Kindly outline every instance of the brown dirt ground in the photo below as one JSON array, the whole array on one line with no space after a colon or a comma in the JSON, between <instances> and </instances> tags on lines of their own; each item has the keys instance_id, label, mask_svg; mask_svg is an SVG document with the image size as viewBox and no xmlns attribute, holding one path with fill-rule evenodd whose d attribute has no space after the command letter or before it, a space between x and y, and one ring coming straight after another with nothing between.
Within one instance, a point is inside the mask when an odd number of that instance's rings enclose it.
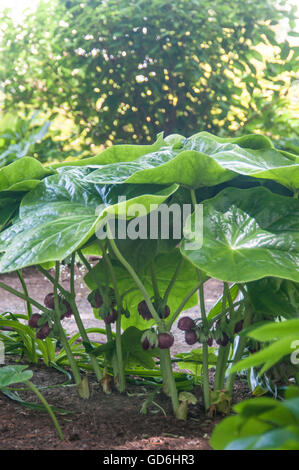
<instances>
[{"instance_id":1,"label":"brown dirt ground","mask_svg":"<svg viewBox=\"0 0 299 470\"><path fill-rule=\"evenodd\" d=\"M140 414L140 408L151 390L141 386L128 385L127 393L121 394L115 391L110 395L105 395L90 373L91 395L90 400L81 400L73 386L60 387L43 390L43 394L51 405L73 411L72 415L57 415L65 437L64 441L60 442L48 414L31 410L19 405L0 394L0 450L54 450L58 449L71 450L145 450L178 449L206 450L210 449L209 440L213 427L220 418L214 420L204 415L200 389L196 390L198 404L191 407L189 411L189 418L187 422L178 421L171 415L170 400L161 393L156 396L155 400L163 409L167 416L155 404L150 406L146 417ZM90 306L86 299L88 291L83 282L84 268L77 267L76 278L78 294L78 305L85 327L104 326L94 318ZM30 295L40 302L50 290L50 283L34 268L27 268L24 272ZM40 366L29 366L34 371L33 382L38 386L48 386L62 383L65 377L57 371ZM25 312L24 302L0 290L0 311ZM221 282L209 281L206 287L206 307L208 311L222 291ZM174 332L176 341L172 353L183 352L191 349L185 343L180 331L176 329ZM15 288L19 289L19 282L15 274L0 276L1 281L5 282ZM234 401L238 401L248 394L246 385L239 383L236 388ZM64 326L69 334L74 334L77 330L74 321L68 321ZM38 400L31 392L20 392L21 397L33 401ZM199 317L198 307L188 311L188 316ZM66 269L62 276L63 283L68 284L69 274ZM101 340L98 335L96 340Z\"/></svg>"},{"instance_id":2,"label":"brown dirt ground","mask_svg":"<svg viewBox=\"0 0 299 470\"><path fill-rule=\"evenodd\" d=\"M176 420L172 415L169 398L160 393L155 397L155 401L164 411L152 404L148 407L147 416L140 414L140 409L151 390L142 386L128 385L126 393L122 394L115 391L110 395L105 395L91 374L89 378L91 393L90 400L84 400L79 397L75 388L68 386L42 390L44 396L50 404L74 412L66 415L56 414L65 438L63 442L59 440L48 414L38 411L34 411L17 404L0 394L0 450L169 450L210 450L209 440L214 426L222 417L210 418L206 416L203 409L201 391L198 386L195 392L199 403L190 407L187 422ZM64 380L64 376L55 370L40 366L29 366L34 373L33 382L40 387L61 384ZM239 382L235 389L234 402L239 401L249 395L246 385ZM33 403L38 401L35 395L28 391L19 393L22 398Z\"/></svg>"}]
</instances>

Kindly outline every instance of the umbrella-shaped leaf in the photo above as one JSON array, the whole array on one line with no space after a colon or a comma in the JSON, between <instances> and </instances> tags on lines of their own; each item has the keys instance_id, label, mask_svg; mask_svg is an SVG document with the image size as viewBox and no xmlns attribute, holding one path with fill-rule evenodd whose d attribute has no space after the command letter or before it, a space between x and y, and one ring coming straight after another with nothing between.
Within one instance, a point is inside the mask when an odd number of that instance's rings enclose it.
<instances>
[{"instance_id":1,"label":"umbrella-shaped leaf","mask_svg":"<svg viewBox=\"0 0 299 470\"><path fill-rule=\"evenodd\" d=\"M293 190L299 189L299 165L273 148L268 139L260 136L247 136L236 139L219 139L210 134L203 132L186 139L182 138L180 143L176 142L174 146L162 147L157 151L144 155L133 161L119 162L108 165L101 165L98 170L88 175L87 179L95 183L144 183L149 182L159 184L168 184L177 183L189 187L195 188L203 186L212 186L230 180L238 174L259 178L273 180Z\"/></svg>"},{"instance_id":2,"label":"umbrella-shaped leaf","mask_svg":"<svg viewBox=\"0 0 299 470\"><path fill-rule=\"evenodd\" d=\"M212 277L229 282L246 282L270 276L289 279L298 282L299 278L298 266L299 262L299 203L298 199L276 195L263 187L244 190L233 188L227 188L211 199L204 202L203 207L203 243L196 248L195 214L191 215L191 228L188 234L188 240L184 239L182 246L182 253L199 268Z\"/></svg>"},{"instance_id":3,"label":"umbrella-shaped leaf","mask_svg":"<svg viewBox=\"0 0 299 470\"><path fill-rule=\"evenodd\" d=\"M27 266L65 259L69 255L88 241L108 215L126 216L126 209L132 204L142 204L149 212L151 204L160 204L178 188L174 185L170 188L148 185L142 187L133 185L109 186L94 185L85 181L83 177L89 170L85 168L79 168L48 177L41 182L39 186L25 196L20 206L19 219L10 227L3 232L0 237L0 251L4 251L0 264L0 272L10 272ZM123 198L120 203L119 197Z\"/></svg>"},{"instance_id":4,"label":"umbrella-shaped leaf","mask_svg":"<svg viewBox=\"0 0 299 470\"><path fill-rule=\"evenodd\" d=\"M24 157L1 169L0 170L0 191L28 191L36 187L39 183L41 179L53 173L54 172L49 169L44 168L41 163L35 159L30 157Z\"/></svg>"},{"instance_id":5,"label":"umbrella-shaped leaf","mask_svg":"<svg viewBox=\"0 0 299 470\"><path fill-rule=\"evenodd\" d=\"M63 162L50 165L53 168L59 168L77 166L98 165L102 165L111 163L120 162L131 161L136 159L145 154L158 150L161 146L166 145L166 143L163 138L163 132L157 136L157 140L151 145L116 145L108 148L99 154L95 156L75 161Z\"/></svg>"}]
</instances>

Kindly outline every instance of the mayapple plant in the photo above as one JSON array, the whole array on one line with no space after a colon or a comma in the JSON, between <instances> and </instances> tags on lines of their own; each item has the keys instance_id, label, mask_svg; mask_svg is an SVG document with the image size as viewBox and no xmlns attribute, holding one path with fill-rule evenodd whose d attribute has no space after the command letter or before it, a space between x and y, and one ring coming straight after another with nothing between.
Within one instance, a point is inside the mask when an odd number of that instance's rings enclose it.
<instances>
[{"instance_id":1,"label":"mayapple plant","mask_svg":"<svg viewBox=\"0 0 299 470\"><path fill-rule=\"evenodd\" d=\"M269 139L261 135L249 135L236 138L220 138L206 132L201 132L188 138L176 134L165 138L161 134L152 146L120 145L109 148L91 158L44 167L29 156L0 170L0 202L2 206L0 221L0 273L18 272L24 290L18 291L0 281L0 287L26 301L29 321L34 328L48 324L54 331L66 353L79 391L83 384L80 371L61 324L69 305L73 314L92 368L99 382L106 384L112 372L116 388L123 392L126 386L126 375L132 362L151 369L159 367L163 380L163 389L171 398L174 413L180 417L177 385L173 371L170 350L174 342L172 330L178 319L188 346L201 345L201 381L206 411L230 402L236 371L228 375L231 365L246 355L248 340L244 332L257 322L292 317L298 309L298 293L299 229L299 157L290 153L276 150ZM97 347L89 339L76 304L74 269L76 255L88 270L84 280L91 291L89 299L96 317L105 323L107 343ZM54 285L50 306L40 304L29 296L21 271L28 266L36 266ZM223 281L223 295L211 311L207 313L204 285L211 278ZM214 342L219 345L213 391L209 381L210 358L209 349ZM71 276L69 291L60 284L60 263L69 259ZM199 303L201 314L197 320L178 316L185 310ZM162 215L152 238L151 216L160 209ZM112 231L112 224L127 226L125 238ZM93 267L88 260L89 255L100 256L100 261ZM38 308L41 317L36 322L32 307ZM185 205L191 208L189 217L184 217ZM274 305L271 299L277 297L285 300ZM167 214L169 231L165 234L165 218ZM55 267L54 277L48 270Z\"/></svg>"}]
</instances>

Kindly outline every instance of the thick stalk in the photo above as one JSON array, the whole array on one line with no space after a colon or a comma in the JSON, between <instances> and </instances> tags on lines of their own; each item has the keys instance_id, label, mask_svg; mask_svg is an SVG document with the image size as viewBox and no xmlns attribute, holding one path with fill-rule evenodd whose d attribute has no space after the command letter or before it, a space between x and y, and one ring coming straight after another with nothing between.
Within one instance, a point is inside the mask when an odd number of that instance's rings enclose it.
<instances>
[{"instance_id":1,"label":"thick stalk","mask_svg":"<svg viewBox=\"0 0 299 470\"><path fill-rule=\"evenodd\" d=\"M163 299L166 305L170 293L175 283L184 261L183 257L181 257L174 274L165 292Z\"/></svg>"},{"instance_id":2,"label":"thick stalk","mask_svg":"<svg viewBox=\"0 0 299 470\"><path fill-rule=\"evenodd\" d=\"M113 251L116 256L119 260L124 266L131 275L138 287L142 293L150 311L152 315L158 326L159 332L164 332L166 328L165 323L161 320L152 303L149 295L143 284L133 268L127 261L120 252L117 247L113 238L108 223L107 226L107 231L110 244ZM167 380L166 381L171 397L174 414L176 414L179 404L178 399L178 395L174 377L172 367L169 350L160 351L163 358L162 363L162 367L163 381Z\"/></svg>"},{"instance_id":3,"label":"thick stalk","mask_svg":"<svg viewBox=\"0 0 299 470\"><path fill-rule=\"evenodd\" d=\"M0 282L0 288L1 288L14 295L26 301L31 302L29 303L36 307L40 310L45 313L51 313L51 311L27 295L20 292L2 282Z\"/></svg>"},{"instance_id":4,"label":"thick stalk","mask_svg":"<svg viewBox=\"0 0 299 470\"><path fill-rule=\"evenodd\" d=\"M229 353L230 349L230 344L229 344L225 346L220 346L218 350L218 354L214 384L214 391L218 391L223 389L224 387L224 383L226 367Z\"/></svg>"},{"instance_id":5,"label":"thick stalk","mask_svg":"<svg viewBox=\"0 0 299 470\"><path fill-rule=\"evenodd\" d=\"M46 270L42 267L41 266L37 266L37 268L54 286L55 284L55 278ZM69 297L70 293L65 289L64 289L62 285L58 282L57 287L61 294L65 296L65 297Z\"/></svg>"},{"instance_id":6,"label":"thick stalk","mask_svg":"<svg viewBox=\"0 0 299 470\"><path fill-rule=\"evenodd\" d=\"M186 296L181 303L171 318L167 323L168 325L168 329L170 330L173 324L174 323L188 301L199 289L201 284L205 282L209 278L205 278L204 280L199 282Z\"/></svg>"},{"instance_id":7,"label":"thick stalk","mask_svg":"<svg viewBox=\"0 0 299 470\"><path fill-rule=\"evenodd\" d=\"M29 295L26 283L22 274L22 271L18 269L17 274L18 276L22 286L24 293L28 299ZM32 308L30 303L27 299L25 302L26 304L27 313L29 320L32 315Z\"/></svg>"},{"instance_id":8,"label":"thick stalk","mask_svg":"<svg viewBox=\"0 0 299 470\"><path fill-rule=\"evenodd\" d=\"M247 339L246 336L240 336L238 346L235 354L233 358L233 364L238 362L241 358L245 347L247 343ZM246 311L244 321L244 326L242 327L247 328L251 324L253 313L251 308L248 304ZM230 374L227 380L226 387L230 395L232 394L236 376L236 373L232 373L234 374Z\"/></svg>"},{"instance_id":9,"label":"thick stalk","mask_svg":"<svg viewBox=\"0 0 299 470\"><path fill-rule=\"evenodd\" d=\"M176 415L179 405L178 394L172 368L172 364L169 349L160 350L160 357L161 361L163 378L164 384L166 383L166 387L171 399L174 413Z\"/></svg>"},{"instance_id":10,"label":"thick stalk","mask_svg":"<svg viewBox=\"0 0 299 470\"><path fill-rule=\"evenodd\" d=\"M70 302L76 323L78 327L82 339L86 344L90 343L90 341L87 334L79 313L76 303L74 300L70 300ZM87 353L90 359L92 366L94 372L99 382L100 381L104 378L97 360L96 356L93 355L92 352Z\"/></svg>"},{"instance_id":11,"label":"thick stalk","mask_svg":"<svg viewBox=\"0 0 299 470\"><path fill-rule=\"evenodd\" d=\"M24 293L27 298L29 297L28 289L21 270L17 270L17 274L21 283ZM33 337L31 340L32 356L33 362L36 363L38 362L38 356L36 352L35 341ZM26 302L25 300L28 319L30 319L32 315L32 307L29 301L27 300Z\"/></svg>"},{"instance_id":12,"label":"thick stalk","mask_svg":"<svg viewBox=\"0 0 299 470\"><path fill-rule=\"evenodd\" d=\"M119 390L121 393L125 391L125 376L123 358L122 352L121 335L121 321L122 303L117 284L117 282L113 267L110 259L106 252L104 248L103 255L104 259L109 270L115 295L117 305L117 309L118 313L116 323L116 339L115 337L116 345L116 351L118 368L118 372Z\"/></svg>"},{"instance_id":13,"label":"thick stalk","mask_svg":"<svg viewBox=\"0 0 299 470\"><path fill-rule=\"evenodd\" d=\"M205 410L208 411L210 404L210 395L209 374L208 347L207 340L204 340L202 347L203 358L202 371L203 393L204 398ZM204 296L204 291L202 275L201 271L197 268L197 272L200 284L199 289L199 296L202 320L204 329L206 330L208 329L208 325L205 307ZM195 190L191 188L190 192L191 194L191 198L194 210L195 210L197 204Z\"/></svg>"},{"instance_id":14,"label":"thick stalk","mask_svg":"<svg viewBox=\"0 0 299 470\"><path fill-rule=\"evenodd\" d=\"M115 379L115 380L119 377L118 364L117 358L114 354L112 360L113 375ZM112 329L110 324L106 324L106 334L108 342L110 342L114 341L114 339L112 333Z\"/></svg>"},{"instance_id":15,"label":"thick stalk","mask_svg":"<svg viewBox=\"0 0 299 470\"><path fill-rule=\"evenodd\" d=\"M152 283L154 294L154 298L157 303L160 299L160 296L158 284L155 273L154 267L154 263L153 260L150 264L151 275Z\"/></svg>"},{"instance_id":16,"label":"thick stalk","mask_svg":"<svg viewBox=\"0 0 299 470\"><path fill-rule=\"evenodd\" d=\"M59 333L59 338L67 356L70 366L74 376L75 382L78 388L78 392L80 393L80 386L82 381L80 374L79 369L75 360L63 329L60 322L60 311L58 293L57 291L58 287L60 267L60 263L56 261L56 274L54 288L54 299L55 311L54 309L55 317L55 323L58 329Z\"/></svg>"},{"instance_id":17,"label":"thick stalk","mask_svg":"<svg viewBox=\"0 0 299 470\"><path fill-rule=\"evenodd\" d=\"M216 370L214 380L214 392L222 389L224 385L224 381L226 364L228 356L227 346L220 346L218 349L218 355L217 359ZM227 296L228 294L227 289L227 285L228 284L224 283L222 299L222 310L221 314L222 316L220 322L224 318L224 314L226 311ZM230 308L227 310L230 311ZM215 321L215 319L212 320Z\"/></svg>"},{"instance_id":18,"label":"thick stalk","mask_svg":"<svg viewBox=\"0 0 299 470\"><path fill-rule=\"evenodd\" d=\"M203 393L204 398L205 410L208 411L210 404L210 396L209 373L209 362L208 353L209 349L207 340L203 342L202 347L203 358L202 371ZM204 287L203 282L200 285L199 290L200 302L201 314L204 328L207 329L208 327L206 313L205 309L204 294ZM200 272L200 281L202 277L202 275Z\"/></svg>"},{"instance_id":19,"label":"thick stalk","mask_svg":"<svg viewBox=\"0 0 299 470\"><path fill-rule=\"evenodd\" d=\"M95 284L99 289L100 285L93 271L92 267L86 258L83 254L81 250L78 250L78 254L82 262L86 268L89 273L91 273L93 280ZM112 360L112 364L113 372L114 377L117 378L119 374L117 361L114 356ZM112 342L113 338L111 326L110 324L106 324L106 336L108 341Z\"/></svg>"},{"instance_id":20,"label":"thick stalk","mask_svg":"<svg viewBox=\"0 0 299 470\"><path fill-rule=\"evenodd\" d=\"M70 302L76 323L78 327L82 339L86 344L90 343L89 339L79 313L75 299L74 273L74 267L75 257L73 254L71 262L71 276L70 280L71 288L70 286L71 291L71 295ZM103 375L99 366L96 356L93 355L92 352L88 352L89 357L94 371L98 381L102 381Z\"/></svg>"},{"instance_id":21,"label":"thick stalk","mask_svg":"<svg viewBox=\"0 0 299 470\"><path fill-rule=\"evenodd\" d=\"M140 279L133 268L123 256L117 247L112 235L108 223L107 226L107 231L110 244L113 251L116 256L123 265L127 270L134 280L136 284L142 293L149 309L158 326L163 324L151 301L151 299L148 293Z\"/></svg>"},{"instance_id":22,"label":"thick stalk","mask_svg":"<svg viewBox=\"0 0 299 470\"><path fill-rule=\"evenodd\" d=\"M24 382L37 396L43 404L50 416L56 429L60 439L64 441L64 437L62 431L58 422L52 409L46 400L32 382L28 381Z\"/></svg>"}]
</instances>

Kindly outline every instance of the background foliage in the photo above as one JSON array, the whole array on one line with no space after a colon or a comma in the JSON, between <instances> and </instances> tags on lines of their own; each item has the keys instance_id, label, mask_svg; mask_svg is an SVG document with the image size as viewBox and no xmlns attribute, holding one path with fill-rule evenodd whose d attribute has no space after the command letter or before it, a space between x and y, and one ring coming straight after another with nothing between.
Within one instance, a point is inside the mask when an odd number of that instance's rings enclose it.
<instances>
[{"instance_id":1,"label":"background foliage","mask_svg":"<svg viewBox=\"0 0 299 470\"><path fill-rule=\"evenodd\" d=\"M177 132L187 136L199 130L208 130L214 133L229 133L244 129L248 120L249 128L262 129L265 121L270 125L263 131L274 137L297 135L298 127L293 122L291 132L289 116L281 118L290 81L298 69L298 47L291 47L287 39L279 43L274 32L275 27L282 18L289 18L290 35L295 36L294 8L286 12L283 2L249 0L232 4L227 0L215 0L212 4L206 0L176 0L172 2L165 0L86 0L54 0L49 3L41 2L35 14L28 15L23 23L14 26L12 19L4 15L0 23L3 45L0 55L0 81L4 84L5 108L27 110L34 108L44 109L49 117L58 111L71 118L85 139L85 145L148 141L163 128L166 134Z\"/></svg>"}]
</instances>

